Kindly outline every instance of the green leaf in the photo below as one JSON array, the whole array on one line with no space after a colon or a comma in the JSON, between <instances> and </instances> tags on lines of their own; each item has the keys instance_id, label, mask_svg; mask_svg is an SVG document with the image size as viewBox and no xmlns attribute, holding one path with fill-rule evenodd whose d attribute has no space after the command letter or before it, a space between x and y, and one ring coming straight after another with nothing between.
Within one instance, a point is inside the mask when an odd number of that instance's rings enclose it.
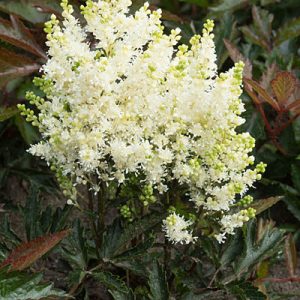
<instances>
[{"instance_id":1,"label":"green leaf","mask_svg":"<svg viewBox=\"0 0 300 300\"><path fill-rule=\"evenodd\" d=\"M27 197L25 206L23 210L24 218L24 223L26 232L27 240L31 240L43 234L39 225L40 209L39 195L39 191L36 186L32 185L31 186Z\"/></svg>"},{"instance_id":2,"label":"green leaf","mask_svg":"<svg viewBox=\"0 0 300 300\"><path fill-rule=\"evenodd\" d=\"M42 279L42 274L35 274L33 275L21 272L11 272L7 273L4 269L0 273L0 296L1 300L31 300L40 299L48 297L61 297L63 298L67 296L64 291L61 291L53 288L53 283L40 283Z\"/></svg>"},{"instance_id":3,"label":"green leaf","mask_svg":"<svg viewBox=\"0 0 300 300\"><path fill-rule=\"evenodd\" d=\"M2 108L1 106L0 111L0 122L2 122L12 117L18 113L19 113L19 110L15 107L8 107Z\"/></svg>"},{"instance_id":4,"label":"green leaf","mask_svg":"<svg viewBox=\"0 0 300 300\"><path fill-rule=\"evenodd\" d=\"M234 11L243 7L247 5L249 1L247 0L223 0L225 1L221 1L219 5L215 6L210 8L211 11L218 13L224 12L229 10L230 11Z\"/></svg>"},{"instance_id":5,"label":"green leaf","mask_svg":"<svg viewBox=\"0 0 300 300\"><path fill-rule=\"evenodd\" d=\"M117 291L123 294L129 294L130 291L129 290L124 281L122 280L117 276L112 274L113 273L102 271L96 271L92 273L92 276L98 281L108 288L110 290Z\"/></svg>"},{"instance_id":6,"label":"green leaf","mask_svg":"<svg viewBox=\"0 0 300 300\"><path fill-rule=\"evenodd\" d=\"M104 240L103 246L101 252L102 257L111 258L120 254L125 245L130 241L136 237L148 231L160 223L165 216L162 214L158 214L154 213L143 217L143 218L132 223L127 225L126 227L122 229L119 220L116 220L108 229L105 235Z\"/></svg>"},{"instance_id":7,"label":"green leaf","mask_svg":"<svg viewBox=\"0 0 300 300\"><path fill-rule=\"evenodd\" d=\"M265 300L268 298L254 286L249 282L236 282L238 283L233 283L227 286L227 290L234 296L235 296L237 300Z\"/></svg>"},{"instance_id":8,"label":"green leaf","mask_svg":"<svg viewBox=\"0 0 300 300\"><path fill-rule=\"evenodd\" d=\"M224 267L225 267L234 261L239 254L241 253L242 249L242 234L241 230L238 230L234 235L230 237L228 241L226 241L225 248L225 249L222 254L220 261L221 266Z\"/></svg>"},{"instance_id":9,"label":"green leaf","mask_svg":"<svg viewBox=\"0 0 300 300\"><path fill-rule=\"evenodd\" d=\"M7 13L17 15L26 20L33 23L43 23L47 20L48 16L45 14L38 11L34 5L38 1L34 0L8 0L10 1L4 0L0 0L0 10Z\"/></svg>"},{"instance_id":10,"label":"green leaf","mask_svg":"<svg viewBox=\"0 0 300 300\"><path fill-rule=\"evenodd\" d=\"M190 3L192 4L196 4L197 6L207 8L209 5L209 1L207 0L180 0L180 2Z\"/></svg>"},{"instance_id":11,"label":"green leaf","mask_svg":"<svg viewBox=\"0 0 300 300\"><path fill-rule=\"evenodd\" d=\"M145 241L140 243L136 246L124 252L120 255L115 257L114 260L115 261L123 261L125 260L137 258L138 256L145 255L145 254L149 248L151 248L154 242L154 238L152 237L149 238L149 239Z\"/></svg>"},{"instance_id":12,"label":"green leaf","mask_svg":"<svg viewBox=\"0 0 300 300\"><path fill-rule=\"evenodd\" d=\"M234 40L237 35L236 22L232 15L228 12L223 15L220 25L217 27L214 33L215 35L214 42L215 40L218 67L221 68L221 67L226 60L228 56L228 54L225 48L224 42L224 39Z\"/></svg>"},{"instance_id":13,"label":"green leaf","mask_svg":"<svg viewBox=\"0 0 300 300\"><path fill-rule=\"evenodd\" d=\"M258 35L254 30L254 29L248 26L242 26L240 29L244 35L247 40L251 43L255 44L263 48L268 51L269 50L269 46L267 42Z\"/></svg>"},{"instance_id":14,"label":"green leaf","mask_svg":"<svg viewBox=\"0 0 300 300\"><path fill-rule=\"evenodd\" d=\"M261 39L265 40L267 44L270 44L271 39L272 35L272 27L273 15L268 12L267 10L261 9L256 6L252 6L252 14L253 18L254 26L257 32Z\"/></svg>"},{"instance_id":15,"label":"green leaf","mask_svg":"<svg viewBox=\"0 0 300 300\"><path fill-rule=\"evenodd\" d=\"M0 232L1 242L2 240L5 244L6 245L11 245L9 246L14 247L17 245L21 242L21 240L11 227L9 220L9 216L8 213L5 213L4 216L2 214L0 221Z\"/></svg>"},{"instance_id":16,"label":"green leaf","mask_svg":"<svg viewBox=\"0 0 300 300\"><path fill-rule=\"evenodd\" d=\"M299 196L298 192L297 195L293 195L289 193L285 196L284 201L287 206L288 210L294 215L294 217L300 221L300 205Z\"/></svg>"},{"instance_id":17,"label":"green leaf","mask_svg":"<svg viewBox=\"0 0 300 300\"><path fill-rule=\"evenodd\" d=\"M39 135L34 127L29 123L24 120L24 118L19 115L16 115L14 120L17 127L22 137L27 144L30 145L40 140Z\"/></svg>"},{"instance_id":18,"label":"green leaf","mask_svg":"<svg viewBox=\"0 0 300 300\"><path fill-rule=\"evenodd\" d=\"M292 164L291 167L291 175L294 187L296 188L299 193L300 193L300 166L299 166L296 164Z\"/></svg>"},{"instance_id":19,"label":"green leaf","mask_svg":"<svg viewBox=\"0 0 300 300\"><path fill-rule=\"evenodd\" d=\"M250 133L255 139L256 141L259 140L264 140L266 139L266 135L264 127L264 123L260 113L254 108L253 104L249 101L245 104L245 111L242 115L242 117L246 120L244 124L242 124L239 129L241 133L246 131Z\"/></svg>"},{"instance_id":20,"label":"green leaf","mask_svg":"<svg viewBox=\"0 0 300 300\"><path fill-rule=\"evenodd\" d=\"M109 292L113 297L114 300L132 300L136 299L136 297L135 299L132 292L130 289L129 293L123 293L117 290L109 290Z\"/></svg>"},{"instance_id":21,"label":"green leaf","mask_svg":"<svg viewBox=\"0 0 300 300\"><path fill-rule=\"evenodd\" d=\"M149 285L151 294L150 298L154 300L168 300L169 298L168 283L167 285L166 275L163 269L159 264L157 260L156 262L154 262L151 269L149 273Z\"/></svg>"},{"instance_id":22,"label":"green leaf","mask_svg":"<svg viewBox=\"0 0 300 300\"><path fill-rule=\"evenodd\" d=\"M293 19L288 21L282 26L281 27L277 33L277 35L274 42L276 44L274 45L279 45L284 42L288 40L296 37L300 35L300 16L299 18Z\"/></svg>"},{"instance_id":23,"label":"green leaf","mask_svg":"<svg viewBox=\"0 0 300 300\"><path fill-rule=\"evenodd\" d=\"M242 255L237 259L234 268L235 272L238 277L249 270L250 266L251 267L260 261L265 259L269 257L278 251L279 246L283 240L283 233L277 229L275 229L270 226L267 227L265 233L257 244L256 239L256 220L250 220L244 230L244 243Z\"/></svg>"}]
</instances>

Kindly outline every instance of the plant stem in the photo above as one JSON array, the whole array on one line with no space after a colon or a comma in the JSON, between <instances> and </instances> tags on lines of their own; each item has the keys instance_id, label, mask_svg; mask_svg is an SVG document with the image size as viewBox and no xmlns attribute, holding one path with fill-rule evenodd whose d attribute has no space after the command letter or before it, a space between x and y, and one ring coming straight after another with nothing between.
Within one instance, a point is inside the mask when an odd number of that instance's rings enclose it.
<instances>
[{"instance_id":1,"label":"plant stem","mask_svg":"<svg viewBox=\"0 0 300 300\"><path fill-rule=\"evenodd\" d=\"M104 183L102 182L98 184L100 185L100 190L98 194L98 205L97 210L98 216L97 227L99 242L99 250L102 246L103 242L103 236L105 229L105 223L104 219L105 215L105 211L106 187Z\"/></svg>"},{"instance_id":2,"label":"plant stem","mask_svg":"<svg viewBox=\"0 0 300 300\"><path fill-rule=\"evenodd\" d=\"M96 254L98 259L100 259L100 257L99 250L101 246L101 242L99 238L98 237L97 227L93 217L92 215L94 211L94 203L93 205L94 197L92 189L91 191L91 186L89 182L87 186L88 188L88 206L90 213L88 214L93 232L94 236L94 240L96 245Z\"/></svg>"}]
</instances>

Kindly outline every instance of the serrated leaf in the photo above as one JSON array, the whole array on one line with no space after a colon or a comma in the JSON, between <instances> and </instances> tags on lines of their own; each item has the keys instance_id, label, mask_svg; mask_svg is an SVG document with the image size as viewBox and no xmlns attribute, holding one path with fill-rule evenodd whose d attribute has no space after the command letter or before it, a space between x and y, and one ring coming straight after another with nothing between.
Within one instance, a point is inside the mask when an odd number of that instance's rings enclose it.
<instances>
[{"instance_id":1,"label":"serrated leaf","mask_svg":"<svg viewBox=\"0 0 300 300\"><path fill-rule=\"evenodd\" d=\"M258 243L256 243L256 224L255 220L248 221L247 227L245 227L243 252L241 256L237 260L234 268L235 272L238 277L249 270L250 267L272 255L276 252L283 239L283 232L269 226L265 230L265 234L263 235Z\"/></svg>"},{"instance_id":2,"label":"serrated leaf","mask_svg":"<svg viewBox=\"0 0 300 300\"><path fill-rule=\"evenodd\" d=\"M7 258L7 259L0 264L0 269L10 264L10 270L14 271L16 270L18 271L23 270L29 266L45 254L54 247L64 238L69 234L69 230L65 230L63 231L41 237L35 239L26 243L23 243L14 250L11 253Z\"/></svg>"},{"instance_id":3,"label":"serrated leaf","mask_svg":"<svg viewBox=\"0 0 300 300\"><path fill-rule=\"evenodd\" d=\"M130 289L129 293L125 293L125 294L117 290L109 290L109 292L112 296L114 300L132 300L136 299L133 294L131 290Z\"/></svg>"},{"instance_id":4,"label":"serrated leaf","mask_svg":"<svg viewBox=\"0 0 300 300\"><path fill-rule=\"evenodd\" d=\"M222 267L225 267L234 261L238 255L242 250L242 242L241 244L242 238L242 234L240 230L237 231L237 232L226 241L225 248L220 259L220 263Z\"/></svg>"},{"instance_id":5,"label":"serrated leaf","mask_svg":"<svg viewBox=\"0 0 300 300\"><path fill-rule=\"evenodd\" d=\"M214 12L219 13L226 11L234 11L242 7L247 5L249 1L247 0L224 0L218 5L210 8L210 10Z\"/></svg>"},{"instance_id":6,"label":"serrated leaf","mask_svg":"<svg viewBox=\"0 0 300 300\"><path fill-rule=\"evenodd\" d=\"M274 93L279 103L281 103L285 104L288 100L295 90L296 84L296 78L292 73L288 72L278 72L275 77L271 82L271 86Z\"/></svg>"},{"instance_id":7,"label":"serrated leaf","mask_svg":"<svg viewBox=\"0 0 300 300\"><path fill-rule=\"evenodd\" d=\"M7 20L0 18L0 39L1 39L17 47L19 47L40 57L44 59L48 59L45 53L36 41L28 28L26 28L22 22L21 22L17 16L11 15L10 14L11 22Z\"/></svg>"},{"instance_id":8,"label":"serrated leaf","mask_svg":"<svg viewBox=\"0 0 300 300\"><path fill-rule=\"evenodd\" d=\"M164 214L158 214L154 213L146 216L141 219L134 222L128 225L123 229L117 219L108 229L105 235L104 240L103 246L101 250L101 255L104 257L111 258L120 254L125 245L130 241L136 237L148 231L154 227L161 222L164 217Z\"/></svg>"},{"instance_id":9,"label":"serrated leaf","mask_svg":"<svg viewBox=\"0 0 300 300\"><path fill-rule=\"evenodd\" d=\"M120 255L115 257L114 260L115 261L123 261L129 259L133 259L137 257L145 254L149 248L153 245L154 241L154 238L152 237L147 240L138 244L137 246L128 250L124 252Z\"/></svg>"},{"instance_id":10,"label":"serrated leaf","mask_svg":"<svg viewBox=\"0 0 300 300\"><path fill-rule=\"evenodd\" d=\"M271 197L263 199L258 200L251 204L250 206L256 210L256 215L258 215L264 211L268 209L274 205L278 202L284 198L279 196L277 197Z\"/></svg>"},{"instance_id":11,"label":"serrated leaf","mask_svg":"<svg viewBox=\"0 0 300 300\"><path fill-rule=\"evenodd\" d=\"M2 122L12 117L18 113L20 111L15 107L7 107L3 108L0 108L0 122Z\"/></svg>"},{"instance_id":12,"label":"serrated leaf","mask_svg":"<svg viewBox=\"0 0 300 300\"><path fill-rule=\"evenodd\" d=\"M274 63L271 63L273 64L267 66L267 68L262 75L261 78L259 82L260 86L264 88L267 92L268 90L269 92L270 84L274 76L278 70L278 66Z\"/></svg>"},{"instance_id":13,"label":"serrated leaf","mask_svg":"<svg viewBox=\"0 0 300 300\"><path fill-rule=\"evenodd\" d=\"M250 79L252 78L252 64L249 59L244 57L240 52L236 46L228 40L226 39L224 39L224 43L229 53L230 58L236 63L240 61L243 61L245 65L244 68L243 72L243 76Z\"/></svg>"},{"instance_id":14,"label":"serrated leaf","mask_svg":"<svg viewBox=\"0 0 300 300\"><path fill-rule=\"evenodd\" d=\"M238 283L233 283L227 286L227 288L232 295L236 297L237 300L266 300L267 298L264 294L257 289L251 282L236 282Z\"/></svg>"},{"instance_id":15,"label":"serrated leaf","mask_svg":"<svg viewBox=\"0 0 300 300\"><path fill-rule=\"evenodd\" d=\"M288 21L282 26L281 27L277 33L277 35L274 42L275 42L276 45L279 45L284 42L288 40L296 37L300 35L300 16L299 18L293 19Z\"/></svg>"},{"instance_id":16,"label":"serrated leaf","mask_svg":"<svg viewBox=\"0 0 300 300\"><path fill-rule=\"evenodd\" d=\"M20 77L25 76L37 71L41 66L35 62L27 57L23 55L17 54L11 51L4 48L0 48L0 88L2 87L11 80Z\"/></svg>"},{"instance_id":17,"label":"serrated leaf","mask_svg":"<svg viewBox=\"0 0 300 300\"><path fill-rule=\"evenodd\" d=\"M168 283L167 285L166 275L163 269L159 264L157 260L156 262L154 262L151 269L149 273L149 285L151 294L150 298L154 300L168 300L169 298Z\"/></svg>"},{"instance_id":18,"label":"serrated leaf","mask_svg":"<svg viewBox=\"0 0 300 300\"><path fill-rule=\"evenodd\" d=\"M254 25L260 37L265 40L266 43L269 44L271 39L272 33L272 27L273 15L269 14L268 10L261 9L254 5L252 8L252 13Z\"/></svg>"},{"instance_id":19,"label":"serrated leaf","mask_svg":"<svg viewBox=\"0 0 300 300\"><path fill-rule=\"evenodd\" d=\"M129 290L124 281L122 280L117 276L112 274L113 273L102 271L94 271L96 272L92 272L92 276L98 281L108 288L109 289L115 291L117 291L123 294L129 294Z\"/></svg>"},{"instance_id":20,"label":"serrated leaf","mask_svg":"<svg viewBox=\"0 0 300 300\"><path fill-rule=\"evenodd\" d=\"M287 268L290 276L294 278L295 274L297 266L297 252L295 242L291 233L286 236L285 243L285 252Z\"/></svg>"},{"instance_id":21,"label":"serrated leaf","mask_svg":"<svg viewBox=\"0 0 300 300\"><path fill-rule=\"evenodd\" d=\"M1 300L35 300L44 298L49 297L58 297L63 298L67 296L64 291L61 291L53 288L53 283L40 283L42 279L42 274L34 274L34 275L21 272L11 272L7 273L3 269L0 273L0 296Z\"/></svg>"},{"instance_id":22,"label":"serrated leaf","mask_svg":"<svg viewBox=\"0 0 300 300\"><path fill-rule=\"evenodd\" d=\"M248 84L261 98L262 99L271 105L276 111L280 111L280 107L276 101L276 100L271 97L264 88L261 87L256 81L249 79L245 78L244 80L246 84ZM249 93L252 99L254 100L253 98L253 94L251 94ZM247 93L249 89L250 88L247 88Z\"/></svg>"},{"instance_id":23,"label":"serrated leaf","mask_svg":"<svg viewBox=\"0 0 300 300\"><path fill-rule=\"evenodd\" d=\"M240 29L244 35L250 42L259 46L263 48L268 51L269 50L269 46L267 42L258 35L251 27L247 26L242 26Z\"/></svg>"}]
</instances>

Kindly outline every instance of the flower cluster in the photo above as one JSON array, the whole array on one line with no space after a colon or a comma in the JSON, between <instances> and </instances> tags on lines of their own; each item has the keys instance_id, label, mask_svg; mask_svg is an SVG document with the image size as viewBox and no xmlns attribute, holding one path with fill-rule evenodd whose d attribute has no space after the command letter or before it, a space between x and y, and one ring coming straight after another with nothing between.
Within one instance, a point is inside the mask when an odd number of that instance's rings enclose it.
<instances>
[{"instance_id":1,"label":"flower cluster","mask_svg":"<svg viewBox=\"0 0 300 300\"><path fill-rule=\"evenodd\" d=\"M226 233L232 234L235 227L241 226L251 213L239 212L232 213L232 208L239 197L243 196L264 170L263 163L251 168L255 160L250 154L254 146L254 139L247 133L238 134L235 129L245 121L240 116L244 109L240 99L243 64L238 63L226 73L217 74L215 46L213 40L213 21L209 20L205 23L202 34L191 37L190 46L179 43L181 30L175 29L169 34L164 33L160 10L151 12L147 3L133 14L129 14L130 0L100 0L96 2L89 0L80 8L87 24L83 27L73 15L73 8L64 0L62 25L54 16L46 23L47 41L49 59L42 69L44 76L35 79L35 83L46 95L45 100L28 92L28 100L38 108L38 114L20 104L20 110L40 131L43 138L41 142L31 146L29 152L46 160L56 172L69 201L76 201L76 184L85 184L91 175L96 176L103 182L117 181L120 185L127 180L128 174L143 174L144 181L162 194L168 190L171 180L188 187L190 199L193 203L196 211L201 207L207 214L214 214L222 229L217 239L222 240ZM188 243L195 240L186 229L192 223L173 213L164 223L164 229L171 241Z\"/></svg>"}]
</instances>

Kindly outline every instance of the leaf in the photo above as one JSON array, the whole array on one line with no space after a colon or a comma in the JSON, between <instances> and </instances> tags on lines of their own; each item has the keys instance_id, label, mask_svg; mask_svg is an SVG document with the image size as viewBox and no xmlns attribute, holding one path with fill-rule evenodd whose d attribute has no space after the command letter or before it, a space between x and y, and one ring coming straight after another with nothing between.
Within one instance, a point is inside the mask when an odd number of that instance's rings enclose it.
<instances>
[{"instance_id":1,"label":"leaf","mask_svg":"<svg viewBox=\"0 0 300 300\"><path fill-rule=\"evenodd\" d=\"M92 273L92 276L98 281L108 288L110 290L117 291L124 294L129 294L129 290L124 281L122 280L117 276L112 274L113 273L102 271L96 271Z\"/></svg>"},{"instance_id":2,"label":"leaf","mask_svg":"<svg viewBox=\"0 0 300 300\"><path fill-rule=\"evenodd\" d=\"M245 105L245 110L242 116L246 120L244 124L243 124L239 127L239 131L242 132L246 131L250 133L255 139L256 141L261 140L265 140L266 138L266 134L265 132L263 119L261 115L255 108L252 102L246 102Z\"/></svg>"},{"instance_id":3,"label":"leaf","mask_svg":"<svg viewBox=\"0 0 300 300\"><path fill-rule=\"evenodd\" d=\"M132 291L130 289L130 292L125 294L117 290L109 290L109 292L113 297L114 300L132 300L136 299L133 295Z\"/></svg>"},{"instance_id":4,"label":"leaf","mask_svg":"<svg viewBox=\"0 0 300 300\"><path fill-rule=\"evenodd\" d=\"M10 118L20 112L19 111L16 107L6 107L4 108L0 108L0 122L2 122Z\"/></svg>"},{"instance_id":5,"label":"leaf","mask_svg":"<svg viewBox=\"0 0 300 300\"><path fill-rule=\"evenodd\" d=\"M288 21L284 24L281 27L277 33L277 35L274 41L275 45L277 45L277 46L284 42L288 40L296 37L300 35L300 17Z\"/></svg>"},{"instance_id":6,"label":"leaf","mask_svg":"<svg viewBox=\"0 0 300 300\"><path fill-rule=\"evenodd\" d=\"M292 164L291 167L291 176L293 183L294 187L296 188L299 193L300 193L300 167L296 164Z\"/></svg>"},{"instance_id":7,"label":"leaf","mask_svg":"<svg viewBox=\"0 0 300 300\"><path fill-rule=\"evenodd\" d=\"M207 0L178 0L181 2L196 4L198 6L207 8L209 5L209 1Z\"/></svg>"},{"instance_id":8,"label":"leaf","mask_svg":"<svg viewBox=\"0 0 300 300\"><path fill-rule=\"evenodd\" d=\"M251 282L236 282L238 283L233 283L229 285L226 287L233 296L235 296L237 300L266 300L267 298L264 294L257 289Z\"/></svg>"},{"instance_id":9,"label":"leaf","mask_svg":"<svg viewBox=\"0 0 300 300\"><path fill-rule=\"evenodd\" d=\"M29 274L21 272L11 272L7 273L3 269L0 273L0 296L1 300L31 300L40 299L48 297L63 297L67 296L64 291L61 291L53 288L53 283L39 283L42 279L42 274Z\"/></svg>"},{"instance_id":10,"label":"leaf","mask_svg":"<svg viewBox=\"0 0 300 300\"><path fill-rule=\"evenodd\" d=\"M234 267L236 275L239 276L248 271L250 267L272 255L276 252L283 239L283 233L277 229L272 228L269 224L265 230L265 234L263 235L258 243L256 243L256 224L255 220L248 221L248 223L244 233L244 243L242 255L237 259Z\"/></svg>"},{"instance_id":11,"label":"leaf","mask_svg":"<svg viewBox=\"0 0 300 300\"><path fill-rule=\"evenodd\" d=\"M254 5L252 8L252 13L254 25L257 32L261 38L265 40L266 44L270 44L272 33L272 27L273 15L269 14L267 10L261 9Z\"/></svg>"},{"instance_id":12,"label":"leaf","mask_svg":"<svg viewBox=\"0 0 300 300\"><path fill-rule=\"evenodd\" d=\"M31 240L43 234L39 225L40 210L39 195L39 191L37 187L33 185L31 185L29 192L27 197L25 206L23 210L24 216L24 225L25 227L27 240Z\"/></svg>"},{"instance_id":13,"label":"leaf","mask_svg":"<svg viewBox=\"0 0 300 300\"><path fill-rule=\"evenodd\" d=\"M103 246L101 252L102 257L111 258L120 254L125 245L130 241L136 237L147 232L161 222L164 217L164 214L158 214L154 213L146 216L141 219L134 222L128 225L122 230L121 226L118 220L117 220L110 226L105 235L104 240Z\"/></svg>"},{"instance_id":14,"label":"leaf","mask_svg":"<svg viewBox=\"0 0 300 300\"><path fill-rule=\"evenodd\" d=\"M292 192L286 191L286 194L284 200L283 200L287 206L288 210L293 214L296 219L300 220L300 208L299 193L295 190L291 188L289 188L291 191ZM287 189L287 185L283 188ZM282 183L281 186L283 186Z\"/></svg>"},{"instance_id":15,"label":"leaf","mask_svg":"<svg viewBox=\"0 0 300 300\"><path fill-rule=\"evenodd\" d=\"M29 145L34 144L34 143L39 141L39 135L35 127L34 127L29 123L24 120L24 118L19 115L16 115L14 119L15 124L17 127L21 135L25 142Z\"/></svg>"},{"instance_id":16,"label":"leaf","mask_svg":"<svg viewBox=\"0 0 300 300\"><path fill-rule=\"evenodd\" d=\"M250 206L256 210L256 215L258 215L264 211L268 209L274 205L278 202L284 198L282 197L276 196L278 197L271 197L263 199L258 200L251 204Z\"/></svg>"},{"instance_id":17,"label":"leaf","mask_svg":"<svg viewBox=\"0 0 300 300\"><path fill-rule=\"evenodd\" d=\"M50 194L54 194L58 192L58 188L55 182L52 174L45 171L41 171L34 169L25 168L21 168L18 166L20 168L17 168L13 167L8 170L13 174L21 177L32 184L36 186L40 189ZM17 165L19 165L19 162L17 162Z\"/></svg>"},{"instance_id":18,"label":"leaf","mask_svg":"<svg viewBox=\"0 0 300 300\"><path fill-rule=\"evenodd\" d=\"M0 88L10 81L16 78L28 75L40 69L40 65L36 63L32 60L27 57L13 52L4 48L0 48Z\"/></svg>"},{"instance_id":19,"label":"leaf","mask_svg":"<svg viewBox=\"0 0 300 300\"><path fill-rule=\"evenodd\" d=\"M240 61L243 61L245 65L244 68L243 72L243 76L250 79L252 78L252 64L249 59L244 57L240 52L236 46L232 43L226 39L224 39L224 43L229 53L230 58L236 63Z\"/></svg>"},{"instance_id":20,"label":"leaf","mask_svg":"<svg viewBox=\"0 0 300 300\"><path fill-rule=\"evenodd\" d=\"M228 56L224 43L224 39L234 40L236 38L237 34L236 21L233 16L230 12L226 12L223 16L221 20L220 19L221 22L214 32L214 38L216 50L217 58L217 63L219 70L226 60Z\"/></svg>"},{"instance_id":21,"label":"leaf","mask_svg":"<svg viewBox=\"0 0 300 300\"><path fill-rule=\"evenodd\" d=\"M17 16L11 15L10 14L11 22L7 20L0 18L0 39L1 39L17 47L21 48L38 56L46 60L47 58L45 53L36 41L34 37L31 33L29 29L25 27L23 23L19 19Z\"/></svg>"},{"instance_id":22,"label":"leaf","mask_svg":"<svg viewBox=\"0 0 300 300\"><path fill-rule=\"evenodd\" d=\"M152 237L149 238L149 239L140 243L136 246L124 252L120 255L115 257L114 260L115 261L123 261L125 260L137 258L138 256L145 255L145 254L149 248L151 248L154 242L154 238Z\"/></svg>"},{"instance_id":23,"label":"leaf","mask_svg":"<svg viewBox=\"0 0 300 300\"><path fill-rule=\"evenodd\" d=\"M23 1L17 0L0 0L0 10L4 12L9 14L13 14L17 15L23 19L33 23L43 23L47 20L48 16L43 13L39 12L33 5L39 1L33 0L21 0Z\"/></svg>"},{"instance_id":24,"label":"leaf","mask_svg":"<svg viewBox=\"0 0 300 300\"><path fill-rule=\"evenodd\" d=\"M225 245L226 247L222 254L220 261L221 266L224 267L225 267L235 260L239 253L241 253L242 249L242 244L241 242L242 238L241 234L241 230L238 230L234 235L229 238Z\"/></svg>"},{"instance_id":25,"label":"leaf","mask_svg":"<svg viewBox=\"0 0 300 300\"><path fill-rule=\"evenodd\" d=\"M267 66L267 68L262 75L260 80L259 82L260 86L264 88L267 92L268 90L269 92L270 84L274 76L274 74L278 71L278 67L275 63L271 63L273 64Z\"/></svg>"},{"instance_id":26,"label":"leaf","mask_svg":"<svg viewBox=\"0 0 300 300\"><path fill-rule=\"evenodd\" d=\"M164 271L157 261L153 263L152 268L149 273L149 285L151 294L150 298L154 300L168 300L169 298L168 283L167 285L166 275Z\"/></svg>"},{"instance_id":27,"label":"leaf","mask_svg":"<svg viewBox=\"0 0 300 300\"><path fill-rule=\"evenodd\" d=\"M249 1L247 0L224 0L218 5L210 8L210 10L216 13L220 13L228 10L233 11L234 11L243 7L247 5Z\"/></svg>"},{"instance_id":28,"label":"leaf","mask_svg":"<svg viewBox=\"0 0 300 300\"><path fill-rule=\"evenodd\" d=\"M4 214L4 218L2 214L1 216L0 227L1 237L2 241L4 238L5 242L13 243L12 244L14 245L19 244L21 241L19 237L17 235L12 229L10 224L8 214Z\"/></svg>"},{"instance_id":29,"label":"leaf","mask_svg":"<svg viewBox=\"0 0 300 300\"><path fill-rule=\"evenodd\" d=\"M69 230L65 230L63 231L41 237L20 245L14 250L11 253L7 258L7 259L0 264L0 269L10 264L10 270L17 270L19 271L25 269L45 254L54 247L64 238L69 234Z\"/></svg>"},{"instance_id":30,"label":"leaf","mask_svg":"<svg viewBox=\"0 0 300 300\"><path fill-rule=\"evenodd\" d=\"M297 252L295 242L292 234L288 234L286 237L285 242L285 253L287 266L290 277L294 277L295 275L296 270L297 266Z\"/></svg>"},{"instance_id":31,"label":"leaf","mask_svg":"<svg viewBox=\"0 0 300 300\"><path fill-rule=\"evenodd\" d=\"M247 26L242 26L240 29L244 35L249 41L249 42L257 45L263 48L268 51L269 51L269 46L267 42L263 39L255 32L254 31L251 27Z\"/></svg>"},{"instance_id":32,"label":"leaf","mask_svg":"<svg viewBox=\"0 0 300 300\"><path fill-rule=\"evenodd\" d=\"M276 111L280 111L280 107L276 101L266 92L266 90L261 87L258 83L253 80L245 78L244 81L249 85L250 85L253 90L258 93L259 96L273 107ZM248 93L248 90L247 91Z\"/></svg>"},{"instance_id":33,"label":"leaf","mask_svg":"<svg viewBox=\"0 0 300 300\"><path fill-rule=\"evenodd\" d=\"M296 78L292 73L288 72L278 72L276 75L275 80L274 78L271 82L272 89L279 103L286 103L295 90L296 84Z\"/></svg>"}]
</instances>

